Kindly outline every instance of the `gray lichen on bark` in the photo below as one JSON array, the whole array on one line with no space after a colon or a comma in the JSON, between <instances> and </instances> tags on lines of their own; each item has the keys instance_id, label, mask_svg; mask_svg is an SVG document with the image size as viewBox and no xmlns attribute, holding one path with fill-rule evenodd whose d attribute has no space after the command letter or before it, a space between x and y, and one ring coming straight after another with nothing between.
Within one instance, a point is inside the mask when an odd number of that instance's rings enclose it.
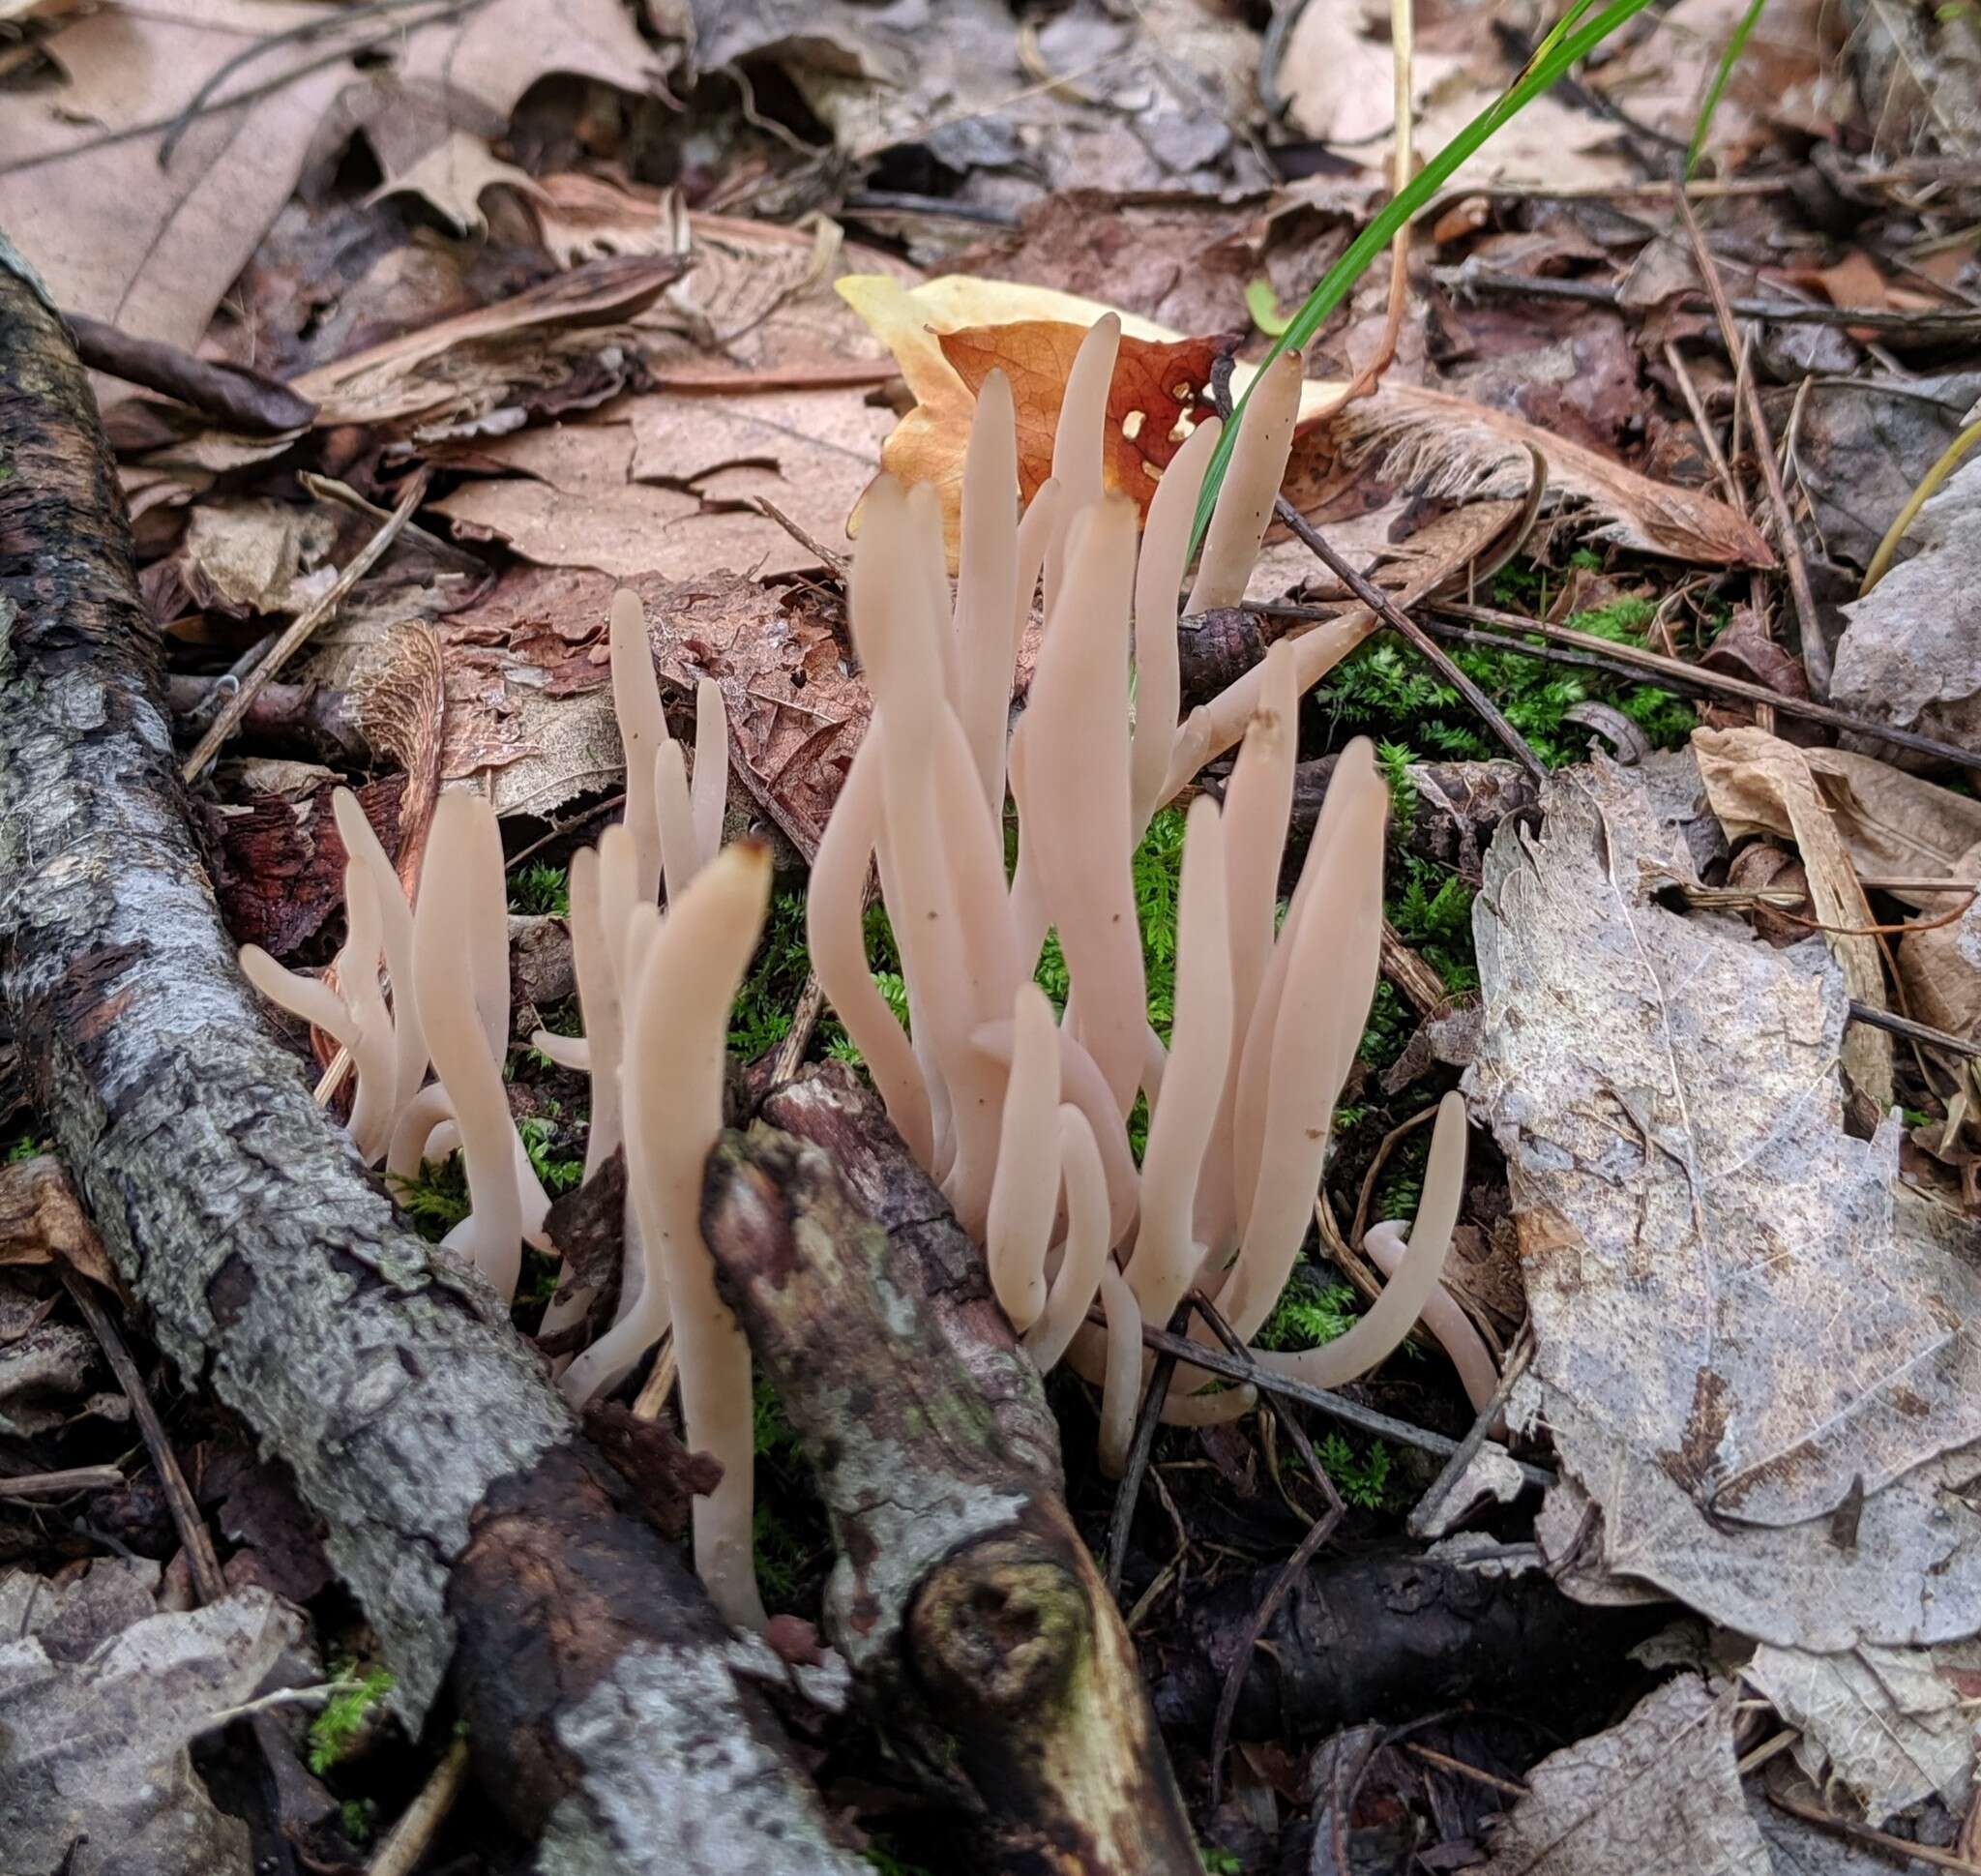
<instances>
[{"instance_id":1,"label":"gray lichen on bark","mask_svg":"<svg viewBox=\"0 0 1981 1876\"><path fill-rule=\"evenodd\" d=\"M864 1876L865 1862L827 1838L813 1808L794 1800L779 1748L737 1720L733 1683L721 1658L700 1648L635 1647L622 1653L610 1673L557 1722L558 1738L586 1766L581 1792L565 1799L547 1825L536 1865L543 1876L615 1876L627 1866L615 1844L636 1843L644 1866L697 1872L697 1876ZM658 1841L652 1832L655 1818L672 1826L672 1836Z\"/></svg>"}]
</instances>

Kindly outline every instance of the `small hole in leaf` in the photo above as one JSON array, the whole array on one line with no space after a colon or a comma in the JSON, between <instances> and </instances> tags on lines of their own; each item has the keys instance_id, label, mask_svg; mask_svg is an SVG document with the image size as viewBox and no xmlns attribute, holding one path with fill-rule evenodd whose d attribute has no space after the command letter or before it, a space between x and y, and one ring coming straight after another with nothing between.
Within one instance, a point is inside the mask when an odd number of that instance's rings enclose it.
<instances>
[{"instance_id":1,"label":"small hole in leaf","mask_svg":"<svg viewBox=\"0 0 1981 1876\"><path fill-rule=\"evenodd\" d=\"M1124 437L1131 442L1138 438L1143 427L1147 414L1138 408L1127 413L1122 420L1120 428Z\"/></svg>"}]
</instances>

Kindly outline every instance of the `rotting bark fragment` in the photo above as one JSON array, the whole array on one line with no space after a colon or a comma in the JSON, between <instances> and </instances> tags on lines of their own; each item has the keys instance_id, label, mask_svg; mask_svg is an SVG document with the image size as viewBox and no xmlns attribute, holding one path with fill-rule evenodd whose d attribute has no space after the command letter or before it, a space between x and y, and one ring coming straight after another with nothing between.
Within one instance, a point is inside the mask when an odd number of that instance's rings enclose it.
<instances>
[{"instance_id":1,"label":"rotting bark fragment","mask_svg":"<svg viewBox=\"0 0 1981 1876\"><path fill-rule=\"evenodd\" d=\"M773 1125L725 1136L709 1164L702 1226L724 1288L815 1465L842 1559L827 1588L827 1627L891 1739L919 1762L931 1783L980 1811L992 1867L1080 1876L1166 1876L1200 1867L1125 1627L1064 1505L1055 1428L1036 1374L991 1296L982 1261L886 1120L876 1098L833 1070L774 1092L762 1111Z\"/></svg>"}]
</instances>

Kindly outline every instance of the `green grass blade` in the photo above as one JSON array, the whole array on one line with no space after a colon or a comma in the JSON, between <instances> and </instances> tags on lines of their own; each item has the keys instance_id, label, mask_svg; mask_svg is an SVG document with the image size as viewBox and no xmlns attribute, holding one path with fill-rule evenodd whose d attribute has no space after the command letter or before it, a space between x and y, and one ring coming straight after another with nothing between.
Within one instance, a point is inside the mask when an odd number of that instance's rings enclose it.
<instances>
[{"instance_id":1,"label":"green grass blade","mask_svg":"<svg viewBox=\"0 0 1981 1876\"><path fill-rule=\"evenodd\" d=\"M1552 86L1569 69L1648 5L1650 0L1611 0L1590 17L1596 0L1578 0L1545 38L1512 84L1432 159L1411 182L1386 204L1317 283L1273 343L1261 365L1308 343L1356 282L1398 233L1458 168L1533 99ZM1194 525L1193 551L1201 541L1231 456L1250 393L1248 386L1221 438L1206 474Z\"/></svg>"},{"instance_id":2,"label":"green grass blade","mask_svg":"<svg viewBox=\"0 0 1981 1876\"><path fill-rule=\"evenodd\" d=\"M1759 18L1766 0L1752 1L1728 43L1700 109L1688 150L1685 173L1688 180L1693 176L1703 151L1720 101L1732 73Z\"/></svg>"}]
</instances>

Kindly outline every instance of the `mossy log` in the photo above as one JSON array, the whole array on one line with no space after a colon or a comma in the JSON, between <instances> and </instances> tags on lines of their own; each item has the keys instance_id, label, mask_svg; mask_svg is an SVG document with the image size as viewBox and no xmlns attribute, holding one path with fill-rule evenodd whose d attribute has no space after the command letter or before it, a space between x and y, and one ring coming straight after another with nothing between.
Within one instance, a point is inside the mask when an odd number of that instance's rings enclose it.
<instances>
[{"instance_id":1,"label":"mossy log","mask_svg":"<svg viewBox=\"0 0 1981 1876\"><path fill-rule=\"evenodd\" d=\"M811 1876L864 1867L832 1842L816 1799L762 1698L732 1665L734 1642L667 1546L633 1511L490 1294L407 1232L277 1042L239 973L185 812L162 692L158 638L140 603L115 469L72 340L27 268L0 237L0 1000L32 1087L121 1276L189 1382L207 1385L290 1464L304 1500L327 1521L330 1558L380 1636L403 1717L416 1727L451 1672L490 1793L520 1827L545 1830L544 1869Z\"/></svg>"},{"instance_id":2,"label":"mossy log","mask_svg":"<svg viewBox=\"0 0 1981 1876\"><path fill-rule=\"evenodd\" d=\"M981 1260L868 1092L847 1074L833 1069L772 1093L749 1134L727 1134L709 1162L702 1222L723 1287L813 1461L841 1559L826 1592L827 1626L886 1735L981 1820L987 1861L1003 1870L1072 1876L1195 1876L1200 1866L1125 1626L1065 1506L1055 1427L1036 1374L991 1296Z\"/></svg>"}]
</instances>

